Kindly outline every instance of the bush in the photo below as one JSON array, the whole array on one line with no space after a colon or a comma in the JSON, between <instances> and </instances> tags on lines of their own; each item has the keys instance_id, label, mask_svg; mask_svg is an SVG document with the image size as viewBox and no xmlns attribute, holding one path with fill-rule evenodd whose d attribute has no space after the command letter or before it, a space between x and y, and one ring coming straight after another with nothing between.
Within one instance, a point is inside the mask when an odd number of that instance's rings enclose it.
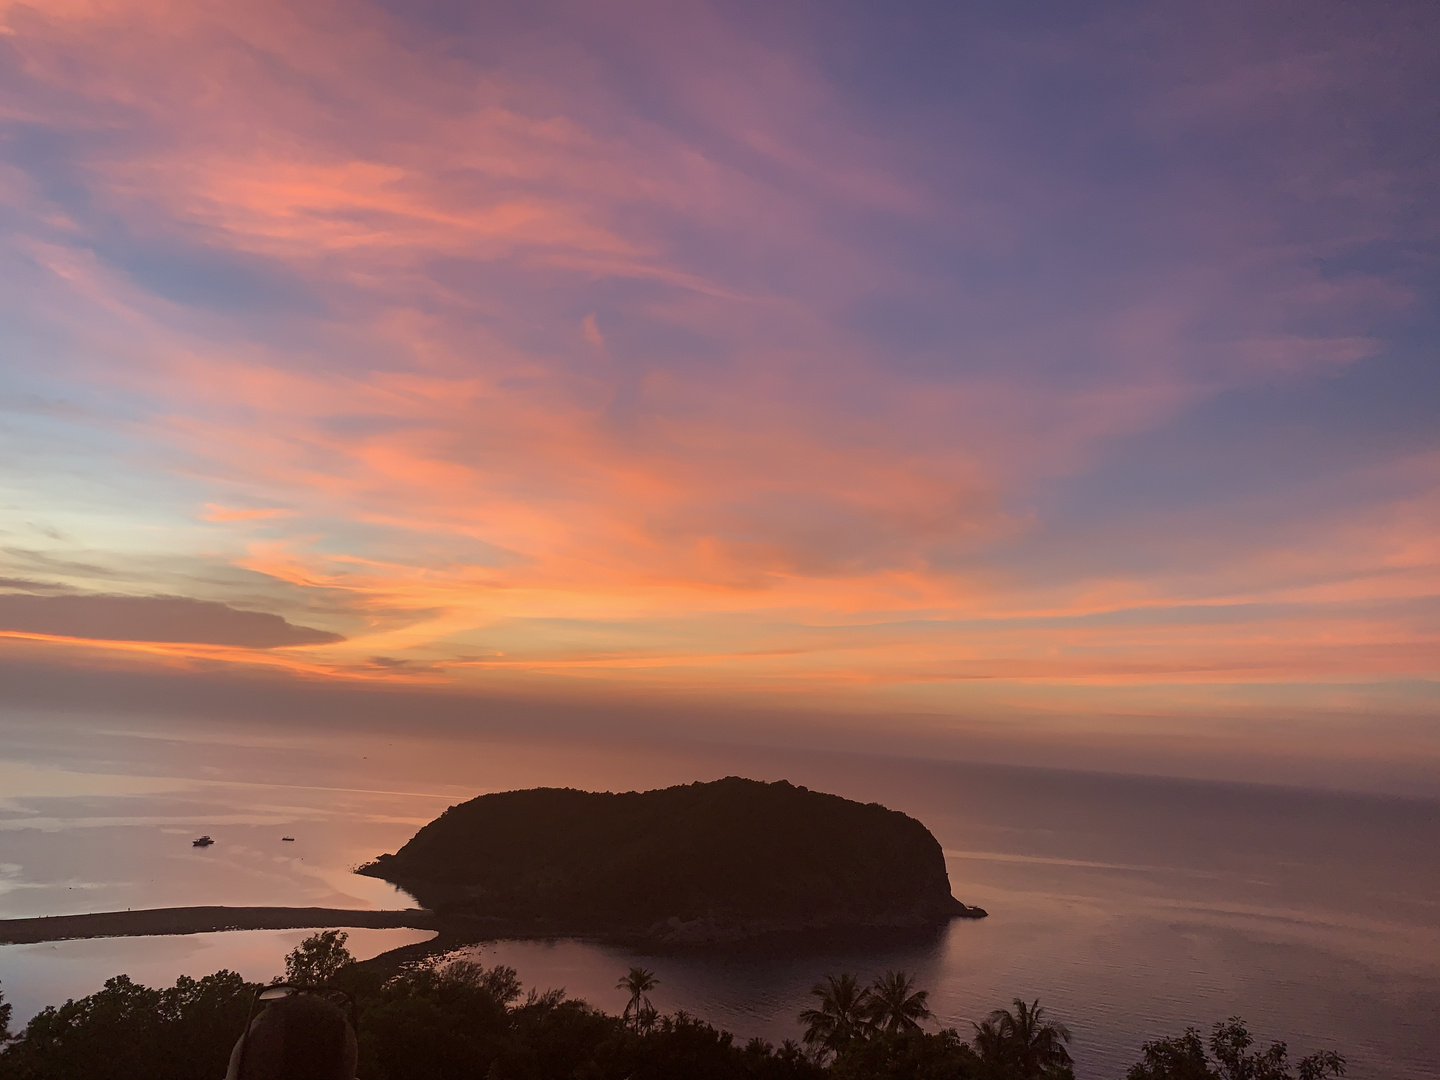
<instances>
[{"instance_id":1,"label":"bush","mask_svg":"<svg viewBox=\"0 0 1440 1080\"><path fill-rule=\"evenodd\" d=\"M107 981L99 993L56 1007L48 1007L31 1020L20 1039L0 1054L0 1080L48 1080L59 1077L83 1077L87 1080L201 1080L224 1076L231 1049L245 1021L254 988L233 972L221 971L198 980L183 975L172 988L150 989L121 974Z\"/></svg>"},{"instance_id":2,"label":"bush","mask_svg":"<svg viewBox=\"0 0 1440 1080\"><path fill-rule=\"evenodd\" d=\"M1209 1056L1197 1029L1191 1027L1182 1035L1143 1044L1141 1060L1128 1071L1126 1080L1298 1080L1321 1080L1345 1075L1346 1065L1344 1057L1333 1051L1318 1052L1300 1059L1293 1074L1289 1066L1287 1043L1276 1041L1266 1051L1250 1050L1255 1040L1240 1017L1232 1017L1227 1021L1215 1025L1209 1040Z\"/></svg>"},{"instance_id":3,"label":"bush","mask_svg":"<svg viewBox=\"0 0 1440 1080\"><path fill-rule=\"evenodd\" d=\"M345 960L343 935L326 932L310 938L287 959L287 972L311 975L323 969L358 1002L361 1080L818 1080L827 1075L835 1080L1060 1080L1071 1075L1065 1026L1047 1021L1038 1003L1014 1002L1015 1010L998 1010L976 1028L973 1047L952 1028L931 1034L917 1027L862 1025L832 1050L816 1041L808 1051L787 1040L778 1050L760 1038L738 1047L731 1034L682 1012L638 1024L612 1016L556 991L523 995L515 969L460 963L411 969L389 980ZM256 988L231 971L222 971L199 980L183 977L171 988L150 989L120 975L94 995L41 1011L0 1054L0 1080L136 1080L213 1080L224 1075L230 1052L244 1024ZM1323 1080L1344 1075L1345 1059L1326 1050L1290 1064L1284 1042L1259 1051L1242 1020L1233 1018L1216 1026L1207 1042L1193 1027L1182 1035L1146 1043L1127 1080ZM811 1019L829 1020L845 1002L824 1000Z\"/></svg>"}]
</instances>

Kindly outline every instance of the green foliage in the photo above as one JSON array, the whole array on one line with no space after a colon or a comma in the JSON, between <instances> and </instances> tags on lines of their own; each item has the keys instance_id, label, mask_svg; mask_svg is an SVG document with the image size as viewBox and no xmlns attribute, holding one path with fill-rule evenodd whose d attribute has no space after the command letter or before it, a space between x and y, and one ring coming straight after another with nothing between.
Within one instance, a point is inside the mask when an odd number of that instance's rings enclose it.
<instances>
[{"instance_id":1,"label":"green foliage","mask_svg":"<svg viewBox=\"0 0 1440 1080\"><path fill-rule=\"evenodd\" d=\"M285 959L285 981L305 985L314 985L331 982L342 969L354 963L354 958L346 947L349 933L339 930L324 930L303 940Z\"/></svg>"},{"instance_id":2,"label":"green foliage","mask_svg":"<svg viewBox=\"0 0 1440 1080\"><path fill-rule=\"evenodd\" d=\"M1241 1017L1233 1017L1215 1025L1210 1036L1208 1057L1198 1029L1191 1027L1182 1035L1146 1043L1142 1048L1142 1060L1128 1070L1127 1080L1322 1080L1345 1075L1346 1063L1344 1057L1333 1051L1317 1052L1297 1061L1294 1073L1289 1066L1287 1044L1279 1040L1263 1051L1252 1050L1254 1039Z\"/></svg>"}]
</instances>

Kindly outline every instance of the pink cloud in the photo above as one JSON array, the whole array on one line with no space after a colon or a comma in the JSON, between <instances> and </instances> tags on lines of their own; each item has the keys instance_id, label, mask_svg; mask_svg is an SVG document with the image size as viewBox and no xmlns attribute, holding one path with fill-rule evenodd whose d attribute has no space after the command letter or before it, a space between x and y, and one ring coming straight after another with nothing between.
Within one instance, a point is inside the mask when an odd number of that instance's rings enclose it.
<instances>
[{"instance_id":1,"label":"pink cloud","mask_svg":"<svg viewBox=\"0 0 1440 1080\"><path fill-rule=\"evenodd\" d=\"M362 670L382 653L459 683L555 678L841 696L857 688L883 705L938 687L1003 682L1020 701L1036 685L1118 687L1429 677L1434 638L1399 609L1357 612L1355 605L1434 594L1435 477L1418 465L1375 522L1312 511L1301 539L1275 529L1258 541L1205 505L1148 524L1146 560L1107 566L1106 547L1141 546L1131 522L1061 521L1075 544L1020 565L1006 554L1039 532L1053 491L1099 467L1120 441L1158 430L1216 396L1340 373L1386 348L1378 324L1414 301L1401 281L1321 272L1335 241L1284 223L1300 174L1268 187L1184 159L1164 205L1101 206L1103 189L1036 167L987 132L994 118L975 105L946 133L866 114L818 55L799 40L764 41L706 6L623 9L597 31L634 62L609 71L581 33L557 34L483 61L367 5L0 3L22 84L3 114L67 138L86 208L22 170L0 172L0 196L22 222L6 274L29 314L59 337L54 377L117 404L102 426L153 474L185 488L185 519L255 527L207 530L196 555L326 598L364 627L306 660L310 674ZM1264 98L1283 117L1331 86L1313 55L1222 64L1199 49L1203 79L1161 84L1134 122L1155 137L1182 141ZM1057 255L1039 241L1100 214L1146 238L1107 256L1102 228ZM1355 230L1385 232L1384 183L1349 173L1353 190L1375 194ZM1204 622L1200 606L1234 615Z\"/></svg>"}]
</instances>

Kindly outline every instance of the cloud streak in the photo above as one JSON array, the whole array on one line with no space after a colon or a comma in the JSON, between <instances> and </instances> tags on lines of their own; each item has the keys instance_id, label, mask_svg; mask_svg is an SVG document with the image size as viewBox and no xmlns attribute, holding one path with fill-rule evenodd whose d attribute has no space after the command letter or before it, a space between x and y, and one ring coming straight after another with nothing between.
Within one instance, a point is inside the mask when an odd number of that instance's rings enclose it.
<instances>
[{"instance_id":1,"label":"cloud streak","mask_svg":"<svg viewBox=\"0 0 1440 1080\"><path fill-rule=\"evenodd\" d=\"M274 613L239 610L221 603L171 596L119 596L59 594L0 594L0 631L53 638L70 638L86 640L220 645L254 649L330 644L344 640L339 634L293 625Z\"/></svg>"},{"instance_id":2,"label":"cloud streak","mask_svg":"<svg viewBox=\"0 0 1440 1080\"><path fill-rule=\"evenodd\" d=\"M1345 10L1101 6L1060 31L1001 12L925 10L917 22L806 5L765 17L725 5L551 5L542 19L509 5L28 3L0 2L0 204L7 425L8 572L61 590L192 595L3 597L36 608L11 628L49 643L102 639L108 604L165 604L181 641L226 646L223 663L276 665L269 651L304 645L306 677L387 677L548 694L575 685L895 708L960 718L988 709L1101 708L1076 688L1142 688L1198 726L1226 692L1262 710L1340 680L1384 689L1436 679L1434 601L1440 594L1440 440L1413 403L1435 389L1420 342L1436 327L1437 184L1426 8L1398 3L1365 20ZM198 613L269 631L196 630ZM167 662L222 662L179 650Z\"/></svg>"}]
</instances>

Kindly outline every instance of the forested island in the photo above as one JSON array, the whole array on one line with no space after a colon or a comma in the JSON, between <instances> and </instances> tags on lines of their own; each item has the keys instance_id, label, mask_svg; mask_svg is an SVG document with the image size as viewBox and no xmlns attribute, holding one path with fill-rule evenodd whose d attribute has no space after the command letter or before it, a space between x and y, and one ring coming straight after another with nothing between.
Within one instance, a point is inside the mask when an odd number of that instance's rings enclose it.
<instances>
[{"instance_id":1,"label":"forested island","mask_svg":"<svg viewBox=\"0 0 1440 1080\"><path fill-rule=\"evenodd\" d=\"M703 943L814 929L933 926L957 915L984 915L953 900L939 844L920 822L901 813L789 785L732 779L618 796L546 788L487 795L452 808L402 847L364 870L408 888L435 912L373 914L385 921L423 914L453 943L456 924L541 934L572 932L637 935L655 942ZM283 977L295 1002L323 1002L347 1033L334 1075L361 1080L1074 1080L1070 1030L1036 1001L1019 998L960 1030L933 1017L927 993L904 971L820 973L792 1041L740 1040L695 1015L658 1010L656 974L639 966L617 974L627 1004L617 1016L553 989L525 989L512 967L483 968L432 943L356 963L337 928L315 933L288 956ZM44 1009L10 1038L10 1010L0 993L0 1080L84 1077L88 1080L216 1080L244 1049L238 1038L283 1006L260 998L277 990L224 971L154 989L118 975L89 997ZM1345 1059L1326 1049L1292 1062L1283 1042L1261 1049L1239 1017L1197 1029L1146 1042L1124 1080L1320 1080L1345 1075ZM182 925L231 918L231 909L174 909L147 914ZM256 909L256 919L329 918L323 909ZM66 920L24 920L14 933L47 934L38 923ZM271 1073L244 1071L248 1080L273 1080Z\"/></svg>"},{"instance_id":2,"label":"forested island","mask_svg":"<svg viewBox=\"0 0 1440 1080\"><path fill-rule=\"evenodd\" d=\"M628 1000L620 1016L605 1012L558 990L524 990L514 968L484 968L457 958L415 965L391 976L351 959L343 931L328 930L305 940L286 960L284 979L306 994L344 1002L352 1035L329 1074L366 1080L1074 1080L1070 1031L1039 1004L1019 998L963 1031L935 1023L925 991L903 972L830 974L815 983L812 1006L799 1014L799 1038L776 1045L758 1038L745 1042L684 1011L663 1015L650 1001L659 984L652 972L633 966L616 985ZM118 975L92 996L44 1009L7 1042L9 1011L0 992L0 1080L136 1080L218 1080L263 988L225 970L199 979L183 977L171 988L150 988ZM1238 1017L1214 1025L1207 1037L1195 1029L1144 1044L1125 1080L1316 1080L1345 1075L1344 1057L1325 1049L1292 1062L1284 1042L1261 1049ZM245 1070L247 1080L273 1080L279 1073Z\"/></svg>"},{"instance_id":3,"label":"forested island","mask_svg":"<svg viewBox=\"0 0 1440 1080\"><path fill-rule=\"evenodd\" d=\"M466 921L490 935L585 934L667 945L731 943L776 934L924 929L958 917L982 918L986 913L953 898L941 846L921 822L900 812L792 785L731 778L643 792L600 793L548 788L487 794L450 808L395 853L381 856L358 871L397 884L448 922Z\"/></svg>"}]
</instances>

